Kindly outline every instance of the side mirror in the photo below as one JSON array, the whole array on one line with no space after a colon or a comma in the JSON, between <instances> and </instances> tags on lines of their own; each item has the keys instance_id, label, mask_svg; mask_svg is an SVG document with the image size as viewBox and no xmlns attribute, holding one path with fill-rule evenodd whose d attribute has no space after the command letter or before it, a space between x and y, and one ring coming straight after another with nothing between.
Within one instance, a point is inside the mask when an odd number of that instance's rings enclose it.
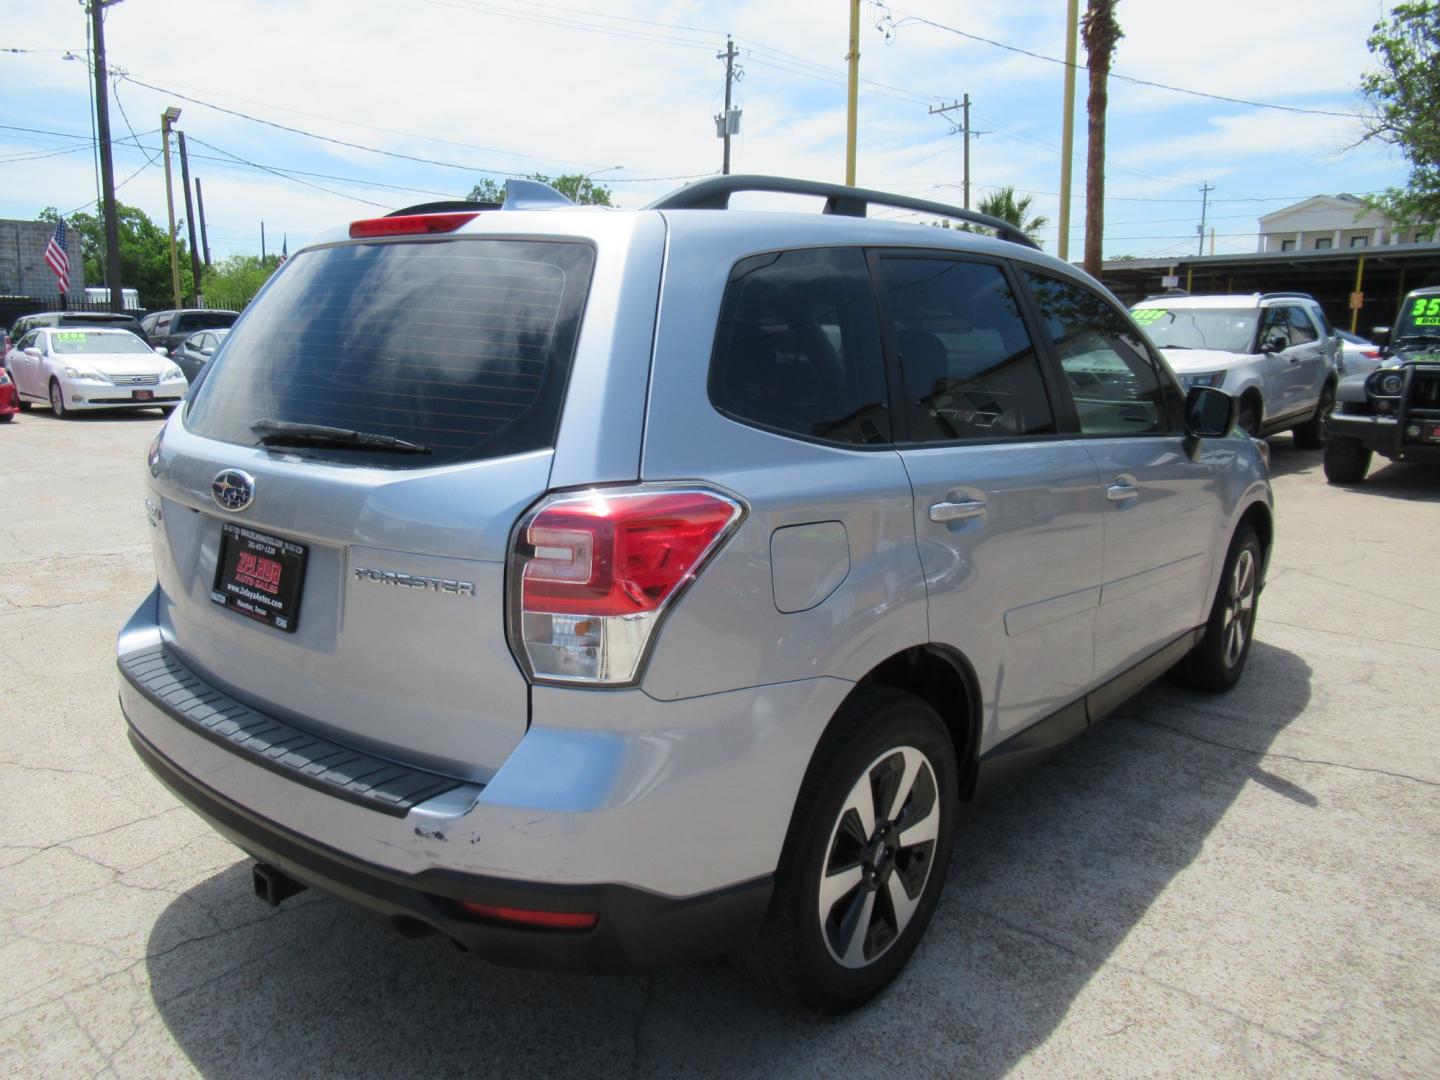
<instances>
[{"instance_id":1,"label":"side mirror","mask_svg":"<svg viewBox=\"0 0 1440 1080\"><path fill-rule=\"evenodd\" d=\"M42 354L41 350L33 346L25 348L23 351L26 355L38 360L42 358Z\"/></svg>"},{"instance_id":2,"label":"side mirror","mask_svg":"<svg viewBox=\"0 0 1440 1080\"><path fill-rule=\"evenodd\" d=\"M1377 326L1372 328L1371 335L1371 340L1378 346L1388 346L1390 340L1392 328L1388 326Z\"/></svg>"},{"instance_id":3,"label":"side mirror","mask_svg":"<svg viewBox=\"0 0 1440 1080\"><path fill-rule=\"evenodd\" d=\"M168 349L163 346L155 346L153 351L160 356L168 356L169 354Z\"/></svg>"},{"instance_id":4,"label":"side mirror","mask_svg":"<svg viewBox=\"0 0 1440 1080\"><path fill-rule=\"evenodd\" d=\"M215 350L213 347L206 347L200 350L201 355L208 358L214 354Z\"/></svg>"},{"instance_id":5,"label":"side mirror","mask_svg":"<svg viewBox=\"0 0 1440 1080\"><path fill-rule=\"evenodd\" d=\"M1288 345L1284 337L1277 335L1272 335L1263 342L1261 346L1261 352L1267 354L1273 354L1284 350Z\"/></svg>"},{"instance_id":6,"label":"side mirror","mask_svg":"<svg viewBox=\"0 0 1440 1080\"><path fill-rule=\"evenodd\" d=\"M1228 434L1238 422L1240 404L1237 398L1217 388L1196 385L1188 391L1185 401L1185 422L1187 433L1193 438L1220 438Z\"/></svg>"}]
</instances>

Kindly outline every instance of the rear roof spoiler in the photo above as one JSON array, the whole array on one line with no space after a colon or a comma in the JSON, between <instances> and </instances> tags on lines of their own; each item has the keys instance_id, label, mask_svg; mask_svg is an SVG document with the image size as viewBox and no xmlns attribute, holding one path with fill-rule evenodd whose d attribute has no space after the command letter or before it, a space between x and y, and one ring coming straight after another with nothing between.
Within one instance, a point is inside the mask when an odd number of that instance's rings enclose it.
<instances>
[{"instance_id":1,"label":"rear roof spoiler","mask_svg":"<svg viewBox=\"0 0 1440 1080\"><path fill-rule=\"evenodd\" d=\"M993 229L1001 239L1039 250L1039 245L1013 224L992 216L947 204L843 185L780 177L741 174L711 177L684 187L649 204L645 209L656 210L702 209L711 210L728 210L730 195L742 192L764 192L818 196L826 199L823 213L866 218L869 205L875 205L934 214Z\"/></svg>"}]
</instances>

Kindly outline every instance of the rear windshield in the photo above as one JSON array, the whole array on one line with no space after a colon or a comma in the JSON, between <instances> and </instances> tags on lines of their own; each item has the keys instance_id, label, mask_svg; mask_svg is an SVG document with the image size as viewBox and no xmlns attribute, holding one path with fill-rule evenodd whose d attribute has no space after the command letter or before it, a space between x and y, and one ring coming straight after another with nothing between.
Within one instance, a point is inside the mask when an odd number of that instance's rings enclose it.
<instances>
[{"instance_id":1,"label":"rear windshield","mask_svg":"<svg viewBox=\"0 0 1440 1080\"><path fill-rule=\"evenodd\" d=\"M231 326L239 316L235 312L198 312L175 316L170 330L175 333Z\"/></svg>"},{"instance_id":2,"label":"rear windshield","mask_svg":"<svg viewBox=\"0 0 1440 1080\"><path fill-rule=\"evenodd\" d=\"M521 453L552 446L593 264L593 250L579 242L453 239L436 242L355 244L301 253L289 260L236 326L198 389L186 417L186 427L203 436L241 445L259 445L255 424L266 421L325 426L383 436L426 447L427 454L385 454L369 448L287 447L285 451L396 468L421 467Z\"/></svg>"}]
</instances>

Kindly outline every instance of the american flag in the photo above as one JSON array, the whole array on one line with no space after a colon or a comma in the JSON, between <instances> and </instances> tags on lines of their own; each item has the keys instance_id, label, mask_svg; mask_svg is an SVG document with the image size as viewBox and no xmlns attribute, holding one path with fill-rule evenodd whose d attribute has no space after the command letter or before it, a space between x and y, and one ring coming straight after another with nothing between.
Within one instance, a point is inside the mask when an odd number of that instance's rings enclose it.
<instances>
[{"instance_id":1,"label":"american flag","mask_svg":"<svg viewBox=\"0 0 1440 1080\"><path fill-rule=\"evenodd\" d=\"M63 218L57 225L48 243L44 253L44 260L57 277L61 294L68 293L70 288L69 277L69 262L67 248L67 230Z\"/></svg>"}]
</instances>

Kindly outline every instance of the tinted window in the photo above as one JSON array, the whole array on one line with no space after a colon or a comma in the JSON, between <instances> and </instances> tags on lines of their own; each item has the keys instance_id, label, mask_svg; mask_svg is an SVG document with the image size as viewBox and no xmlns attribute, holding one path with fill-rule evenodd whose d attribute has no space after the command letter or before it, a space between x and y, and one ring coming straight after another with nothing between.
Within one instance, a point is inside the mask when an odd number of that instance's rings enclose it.
<instances>
[{"instance_id":1,"label":"tinted window","mask_svg":"<svg viewBox=\"0 0 1440 1080\"><path fill-rule=\"evenodd\" d=\"M1033 344L1022 321L1015 298L1001 270L996 265L939 258L885 258L881 260L883 285L906 389L909 437L917 442L1032 435L1055 432L1055 424Z\"/></svg>"},{"instance_id":2,"label":"tinted window","mask_svg":"<svg viewBox=\"0 0 1440 1080\"><path fill-rule=\"evenodd\" d=\"M886 444L890 438L883 360L864 255L857 249L796 250L741 260L732 272L723 302L709 380L709 394L716 408L734 418L802 436L849 444Z\"/></svg>"},{"instance_id":3,"label":"tinted window","mask_svg":"<svg viewBox=\"0 0 1440 1080\"><path fill-rule=\"evenodd\" d=\"M1294 345L1306 344L1318 340L1318 334L1307 313L1301 308L1297 306L1288 306L1286 310L1291 330L1291 340Z\"/></svg>"},{"instance_id":4,"label":"tinted window","mask_svg":"<svg viewBox=\"0 0 1440 1080\"><path fill-rule=\"evenodd\" d=\"M1261 341L1262 345L1276 338L1280 339L1280 349L1291 348L1292 342L1288 315L1283 307L1272 307L1265 311L1262 326Z\"/></svg>"},{"instance_id":5,"label":"tinted window","mask_svg":"<svg viewBox=\"0 0 1440 1080\"><path fill-rule=\"evenodd\" d=\"M259 442L251 426L264 419L329 426L389 436L429 447L429 455L400 456L355 449L297 451L394 467L425 466L526 452L552 445L593 263L593 250L578 243L480 240L349 245L297 254L288 261L234 332L194 396L186 425L201 435L247 446Z\"/></svg>"},{"instance_id":6,"label":"tinted window","mask_svg":"<svg viewBox=\"0 0 1440 1080\"><path fill-rule=\"evenodd\" d=\"M1031 272L1026 272L1074 398L1081 430L1085 434L1140 434L1167 431L1163 383L1143 341L1131 323L1097 293L1078 284Z\"/></svg>"}]
</instances>

